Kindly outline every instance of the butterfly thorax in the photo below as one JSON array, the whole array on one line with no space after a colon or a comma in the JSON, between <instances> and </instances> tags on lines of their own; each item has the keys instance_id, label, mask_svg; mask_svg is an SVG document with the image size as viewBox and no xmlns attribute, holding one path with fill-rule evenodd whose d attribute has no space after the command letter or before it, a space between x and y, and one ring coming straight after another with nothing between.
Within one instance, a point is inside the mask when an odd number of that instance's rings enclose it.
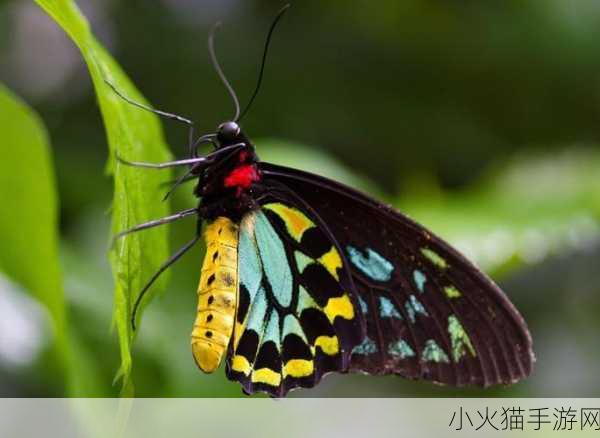
<instances>
[{"instance_id":1,"label":"butterfly thorax","mask_svg":"<svg viewBox=\"0 0 600 438\"><path fill-rule=\"evenodd\" d=\"M203 217L209 220L222 216L230 218L236 222L247 212L257 208L255 200L256 196L256 185L261 179L260 171L258 167L258 158L255 152L255 148L242 132L234 138L230 139L226 142L220 142L219 150L235 144L243 144L243 146L236 148L229 153L224 153L222 157L203 171L195 191L195 195L201 198L200 210Z\"/></svg>"}]
</instances>

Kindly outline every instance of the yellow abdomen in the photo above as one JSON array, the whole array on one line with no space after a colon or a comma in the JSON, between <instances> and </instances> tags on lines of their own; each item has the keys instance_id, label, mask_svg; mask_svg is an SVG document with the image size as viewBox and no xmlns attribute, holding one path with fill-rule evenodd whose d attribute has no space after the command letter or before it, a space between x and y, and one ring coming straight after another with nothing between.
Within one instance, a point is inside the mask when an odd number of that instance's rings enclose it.
<instances>
[{"instance_id":1,"label":"yellow abdomen","mask_svg":"<svg viewBox=\"0 0 600 438\"><path fill-rule=\"evenodd\" d=\"M202 268L198 292L198 301L197 314L191 337L192 350L195 361L202 371L209 373L217 369L227 349L233 330L238 299L238 262L237 258L238 244L238 226L228 218L218 217L205 229L206 252Z\"/></svg>"}]
</instances>

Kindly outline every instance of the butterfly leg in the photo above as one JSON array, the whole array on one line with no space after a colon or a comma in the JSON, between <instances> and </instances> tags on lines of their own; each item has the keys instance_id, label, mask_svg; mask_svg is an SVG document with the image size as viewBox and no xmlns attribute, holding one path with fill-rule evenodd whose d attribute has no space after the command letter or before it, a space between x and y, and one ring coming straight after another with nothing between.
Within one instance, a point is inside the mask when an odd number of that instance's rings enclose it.
<instances>
[{"instance_id":1,"label":"butterfly leg","mask_svg":"<svg viewBox=\"0 0 600 438\"><path fill-rule=\"evenodd\" d=\"M174 184L178 183L178 185L184 184L190 181L197 179L199 177L196 175L190 175L186 172L183 176L176 179L172 179L164 182L159 185L160 188L165 188L170 187Z\"/></svg>"},{"instance_id":2,"label":"butterfly leg","mask_svg":"<svg viewBox=\"0 0 600 438\"><path fill-rule=\"evenodd\" d=\"M172 180L168 182L160 185L162 187L171 186L168 191L163 197L162 201L166 201L170 196L175 189L181 185L187 182L198 179L198 175L192 175L190 171L188 171L176 180Z\"/></svg>"},{"instance_id":3,"label":"butterfly leg","mask_svg":"<svg viewBox=\"0 0 600 438\"><path fill-rule=\"evenodd\" d=\"M224 147L223 147L213 152L201 157L178 160L161 163L153 163L129 161L124 159L117 155L117 161L120 163L128 166L157 169L161 169L181 166L190 165L195 166L197 170L203 167L213 164L221 155L228 154L245 146L245 143L238 143Z\"/></svg>"},{"instance_id":4,"label":"butterfly leg","mask_svg":"<svg viewBox=\"0 0 600 438\"><path fill-rule=\"evenodd\" d=\"M175 180L173 184L163 198L162 201L166 201L177 187L190 180L195 179L198 177L195 173L200 169L200 166L194 164L187 172L183 174L176 180Z\"/></svg>"},{"instance_id":5,"label":"butterfly leg","mask_svg":"<svg viewBox=\"0 0 600 438\"><path fill-rule=\"evenodd\" d=\"M163 198L163 202L164 201L169 198L169 197L175 189L185 182L197 177L195 175L202 166L200 164L196 164L190 168L190 169L174 182L173 186L169 190ZM216 152L222 153L222 151L233 149L225 156L223 160L215 166L215 170L219 169L222 165L224 163L236 153L238 145L233 145L222 149Z\"/></svg>"},{"instance_id":6,"label":"butterfly leg","mask_svg":"<svg viewBox=\"0 0 600 438\"><path fill-rule=\"evenodd\" d=\"M182 116L167 112L155 109L148 106L135 101L124 95L121 91L116 88L116 86L106 79L104 79L105 82L115 93L118 96L126 102L136 107L155 114L161 117L171 120L177 121L185 124L189 126L188 141L188 146L191 152L193 147L194 125L192 121Z\"/></svg>"},{"instance_id":7,"label":"butterfly leg","mask_svg":"<svg viewBox=\"0 0 600 438\"><path fill-rule=\"evenodd\" d=\"M190 208L174 214L169 216L154 220L141 224L135 226L131 228L121 232L117 234L113 237L111 248L115 244L117 240L129 234L151 228L173 222L180 219L188 216L197 214L197 208Z\"/></svg>"},{"instance_id":8,"label":"butterfly leg","mask_svg":"<svg viewBox=\"0 0 600 438\"><path fill-rule=\"evenodd\" d=\"M156 169L162 169L181 166L190 165L200 164L201 163L206 164L210 164L211 160L206 157L202 157L179 160L161 163L153 163L141 162L129 161L117 156L117 161L122 164L133 167L138 167Z\"/></svg>"},{"instance_id":9,"label":"butterfly leg","mask_svg":"<svg viewBox=\"0 0 600 438\"><path fill-rule=\"evenodd\" d=\"M202 220L199 220L197 225L196 236L190 241L181 247L174 253L171 256L158 270L149 280L138 295L134 305L131 317L131 322L132 330L136 331L136 317L138 309L145 294L162 273L175 263L186 253L200 240L201 236Z\"/></svg>"},{"instance_id":10,"label":"butterfly leg","mask_svg":"<svg viewBox=\"0 0 600 438\"><path fill-rule=\"evenodd\" d=\"M164 117L168 119L178 121L186 124L193 127L193 122L187 118L171 113L155 109L135 101L124 95L121 91L116 88L116 86L109 81L105 79L105 83L121 98L128 103L132 105L145 110L153 113L159 116Z\"/></svg>"}]
</instances>

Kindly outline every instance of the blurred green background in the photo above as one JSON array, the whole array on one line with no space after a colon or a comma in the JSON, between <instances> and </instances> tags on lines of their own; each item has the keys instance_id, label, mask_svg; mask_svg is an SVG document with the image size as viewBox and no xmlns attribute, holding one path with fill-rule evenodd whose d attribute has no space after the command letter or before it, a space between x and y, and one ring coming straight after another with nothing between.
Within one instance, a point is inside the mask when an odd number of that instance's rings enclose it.
<instances>
[{"instance_id":1,"label":"blurred green background","mask_svg":"<svg viewBox=\"0 0 600 438\"><path fill-rule=\"evenodd\" d=\"M242 125L264 160L300 167L347 182L390 202L463 250L497 280L526 318L532 332L537 361L533 376L509 388L455 390L393 377L329 376L316 389L295 392L292 396L551 396L590 397L600 394L600 262L600 7L596 1L527 0L498 2L403 0L338 2L307 0L295 3L276 32L261 94ZM27 283L9 275L0 277L0 392L3 396L118 395L121 386L112 382L119 364L118 341L111 327L113 286L107 255L113 182L104 174L107 157L106 136L88 72L77 49L60 28L33 1L0 2L0 80L40 114L51 143L60 203L60 256L72 336L77 339L77 354L68 370L80 380L78 393L68 390L71 376L61 377L45 310L26 293ZM205 36L215 20L225 22L217 38L218 56L243 103L253 90L266 31L281 2L227 0L95 1L78 1L99 41L109 50L143 94L156 107L191 117L202 131L212 131L219 122L232 116L233 106L208 61ZM196 305L196 289L203 249L197 248L173 269L167 291L149 305L134 349L133 376L137 396L241 396L239 385L226 381L222 369L209 377L197 370L190 353L189 335ZM168 121L163 125L174 156L184 156L187 130ZM194 229L192 220L171 226L172 247L189 239ZM171 209L180 210L195 203L188 189L179 190ZM163 192L158 186L154 202L160 202Z\"/></svg>"}]
</instances>

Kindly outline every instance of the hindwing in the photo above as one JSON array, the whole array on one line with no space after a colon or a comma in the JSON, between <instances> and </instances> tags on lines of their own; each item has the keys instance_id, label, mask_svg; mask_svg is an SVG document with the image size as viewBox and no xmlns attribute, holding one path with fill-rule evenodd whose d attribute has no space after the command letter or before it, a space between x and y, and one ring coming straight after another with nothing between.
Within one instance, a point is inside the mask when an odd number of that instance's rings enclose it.
<instances>
[{"instance_id":1,"label":"hindwing","mask_svg":"<svg viewBox=\"0 0 600 438\"><path fill-rule=\"evenodd\" d=\"M348 266L337 244L311 215L292 205L272 199L264 199L260 208L245 215L240 223L238 254L239 300L235 326L228 359L227 374L230 379L239 381L247 393L261 391L279 397L296 387L313 387L325 373L333 371L346 372L349 367L351 351L364 339L365 326Z\"/></svg>"}]
</instances>

